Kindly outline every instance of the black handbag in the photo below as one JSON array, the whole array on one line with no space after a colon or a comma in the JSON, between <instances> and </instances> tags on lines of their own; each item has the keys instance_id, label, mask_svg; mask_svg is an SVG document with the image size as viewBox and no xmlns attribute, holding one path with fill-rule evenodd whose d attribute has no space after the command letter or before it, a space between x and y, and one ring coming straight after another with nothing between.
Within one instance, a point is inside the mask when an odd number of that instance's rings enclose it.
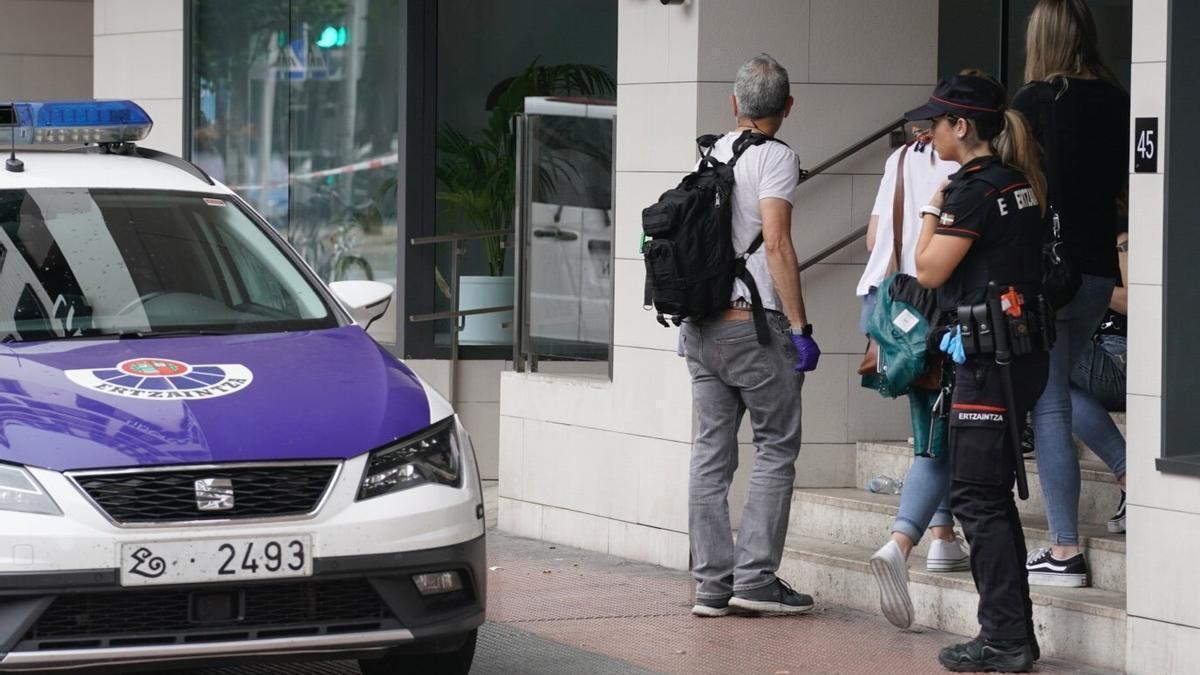
<instances>
[{"instance_id":1,"label":"black handbag","mask_svg":"<svg viewBox=\"0 0 1200 675\"><path fill-rule=\"evenodd\" d=\"M1082 284L1081 275L1076 265L1067 257L1062 237L1060 218L1056 206L1059 184L1060 158L1058 154L1054 109L1055 102L1060 94L1055 85L1049 82L1035 82L1034 85L1039 103L1039 120L1045 156L1046 176L1048 185L1047 208L1047 238L1043 245L1042 262L1042 293L1054 309L1060 309L1072 300ZM1065 93L1067 79L1063 78L1058 81Z\"/></svg>"},{"instance_id":2,"label":"black handbag","mask_svg":"<svg viewBox=\"0 0 1200 675\"><path fill-rule=\"evenodd\" d=\"M1061 236L1061 228L1057 211L1051 206L1048 210L1051 222L1049 238L1043 246L1042 257L1042 293L1054 309L1060 309L1072 300L1082 285L1082 277L1077 268L1064 254L1064 246Z\"/></svg>"}]
</instances>

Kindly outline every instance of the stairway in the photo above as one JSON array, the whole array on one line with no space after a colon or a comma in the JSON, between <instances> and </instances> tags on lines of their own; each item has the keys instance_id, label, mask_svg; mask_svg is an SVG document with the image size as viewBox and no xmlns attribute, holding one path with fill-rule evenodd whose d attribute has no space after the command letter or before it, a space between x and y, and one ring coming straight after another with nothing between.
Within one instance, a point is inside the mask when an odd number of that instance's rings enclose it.
<instances>
[{"instance_id":1,"label":"stairway","mask_svg":"<svg viewBox=\"0 0 1200 675\"><path fill-rule=\"evenodd\" d=\"M1125 666L1125 535L1108 534L1105 524L1119 502L1119 487L1107 468L1085 448L1081 448L1081 542L1088 558L1093 586L1084 590L1031 586L1035 623L1043 653L1054 658L1120 671ZM848 606L872 612L879 612L877 585L866 564L873 552L886 541L898 508L899 496L870 494L861 488L807 488L794 490L789 534L780 575L817 599L818 603ZM978 633L976 613L978 598L969 572L946 574L925 572L928 536L909 560L910 588L917 625L969 636ZM872 476L881 474L904 478L913 459L910 443L860 443L856 451L856 484L864 487ZM1029 549L1049 545L1036 462L1026 461L1031 496L1027 503L1017 500ZM1114 417L1124 433L1124 415Z\"/></svg>"}]
</instances>

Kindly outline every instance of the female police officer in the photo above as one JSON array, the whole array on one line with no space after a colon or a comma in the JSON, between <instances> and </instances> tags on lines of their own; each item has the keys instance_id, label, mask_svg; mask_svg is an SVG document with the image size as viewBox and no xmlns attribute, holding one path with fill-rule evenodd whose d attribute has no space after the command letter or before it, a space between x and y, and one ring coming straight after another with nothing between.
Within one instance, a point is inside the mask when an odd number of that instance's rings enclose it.
<instances>
[{"instance_id":1,"label":"female police officer","mask_svg":"<svg viewBox=\"0 0 1200 675\"><path fill-rule=\"evenodd\" d=\"M1043 226L1044 180L1038 167L1036 144L1019 112L1005 110L1005 91L997 82L975 70L941 80L927 104L906 114L909 120L931 120L935 149L943 159L963 165L922 209L922 232L916 248L917 279L925 288L938 288L938 303L952 336L963 339L967 358L954 368L954 388L950 410L951 505L971 547L971 569L980 598L978 611L981 633L974 641L942 649L938 660L950 671L1028 672L1038 655L1025 567L1026 545L1012 492L1017 465L1009 431L1009 414L1020 420L1035 403L1046 382L1048 362L1039 309ZM1011 365L997 365L996 336L1007 328L1014 334Z\"/></svg>"}]
</instances>

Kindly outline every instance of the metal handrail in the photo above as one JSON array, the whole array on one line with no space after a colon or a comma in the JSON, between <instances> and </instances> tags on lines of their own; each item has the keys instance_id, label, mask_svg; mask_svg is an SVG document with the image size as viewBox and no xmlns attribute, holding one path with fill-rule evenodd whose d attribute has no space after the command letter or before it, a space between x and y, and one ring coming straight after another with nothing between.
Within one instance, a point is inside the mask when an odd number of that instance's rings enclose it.
<instances>
[{"instance_id":1,"label":"metal handrail","mask_svg":"<svg viewBox=\"0 0 1200 675\"><path fill-rule=\"evenodd\" d=\"M855 154L880 139L890 134L894 130L903 126L907 120L900 118L875 132L821 163L810 170L802 172L800 180L801 184L826 171L847 158ZM861 226L833 244L828 246L799 264L799 271L803 272L821 262L864 236L868 230L868 226Z\"/></svg>"},{"instance_id":2,"label":"metal handrail","mask_svg":"<svg viewBox=\"0 0 1200 675\"><path fill-rule=\"evenodd\" d=\"M514 311L515 305L502 306L463 310L459 310L459 256L465 251L459 247L459 242L480 240L507 236L515 234L514 228L489 232L453 233L431 236L410 238L410 245L415 246L452 243L450 285L450 311L411 315L407 316L409 321L415 323L449 319L455 319L455 324L451 330L451 349L447 398L453 406L457 377L457 366L459 359L459 328L457 319L462 317L508 311Z\"/></svg>"}]
</instances>

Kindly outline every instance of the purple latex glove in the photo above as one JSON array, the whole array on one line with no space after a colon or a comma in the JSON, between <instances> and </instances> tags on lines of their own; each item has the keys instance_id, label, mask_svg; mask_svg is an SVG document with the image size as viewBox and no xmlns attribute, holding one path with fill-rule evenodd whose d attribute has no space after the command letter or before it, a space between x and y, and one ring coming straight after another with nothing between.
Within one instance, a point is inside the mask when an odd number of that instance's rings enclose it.
<instances>
[{"instance_id":1,"label":"purple latex glove","mask_svg":"<svg viewBox=\"0 0 1200 675\"><path fill-rule=\"evenodd\" d=\"M797 353L797 361L795 367L795 372L808 372L814 370L817 366L821 351L814 339L810 336L793 334L790 336Z\"/></svg>"}]
</instances>

